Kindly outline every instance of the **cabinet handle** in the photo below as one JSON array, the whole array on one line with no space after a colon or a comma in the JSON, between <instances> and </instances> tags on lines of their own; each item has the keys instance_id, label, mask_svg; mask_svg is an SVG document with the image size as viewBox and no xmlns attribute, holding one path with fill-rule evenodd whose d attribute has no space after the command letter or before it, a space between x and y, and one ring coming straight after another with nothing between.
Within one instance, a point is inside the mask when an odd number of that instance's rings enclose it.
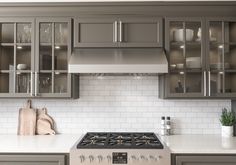
<instances>
[{"instance_id":1,"label":"cabinet handle","mask_svg":"<svg viewBox=\"0 0 236 165\"><path fill-rule=\"evenodd\" d=\"M114 23L114 42L118 42L118 38L117 33L118 33L117 26L118 22L116 20Z\"/></svg>"},{"instance_id":2,"label":"cabinet handle","mask_svg":"<svg viewBox=\"0 0 236 165\"><path fill-rule=\"evenodd\" d=\"M119 31L120 29L119 38L119 42L122 42L123 41L123 37L121 36L123 36L122 31L123 33L122 26L122 21L119 21Z\"/></svg>"},{"instance_id":3,"label":"cabinet handle","mask_svg":"<svg viewBox=\"0 0 236 165\"><path fill-rule=\"evenodd\" d=\"M35 72L35 96L38 96L38 82L37 84L38 76L38 72Z\"/></svg>"},{"instance_id":4,"label":"cabinet handle","mask_svg":"<svg viewBox=\"0 0 236 165\"><path fill-rule=\"evenodd\" d=\"M209 89L208 90L209 94L207 95L211 96L211 73L212 72L208 71L208 85Z\"/></svg>"},{"instance_id":5,"label":"cabinet handle","mask_svg":"<svg viewBox=\"0 0 236 165\"><path fill-rule=\"evenodd\" d=\"M32 71L31 74L31 87L30 92L31 96L34 96L33 89L33 77L34 75Z\"/></svg>"},{"instance_id":6,"label":"cabinet handle","mask_svg":"<svg viewBox=\"0 0 236 165\"><path fill-rule=\"evenodd\" d=\"M204 71L204 96L207 96L207 91L206 86L207 82L206 77L206 71Z\"/></svg>"}]
</instances>

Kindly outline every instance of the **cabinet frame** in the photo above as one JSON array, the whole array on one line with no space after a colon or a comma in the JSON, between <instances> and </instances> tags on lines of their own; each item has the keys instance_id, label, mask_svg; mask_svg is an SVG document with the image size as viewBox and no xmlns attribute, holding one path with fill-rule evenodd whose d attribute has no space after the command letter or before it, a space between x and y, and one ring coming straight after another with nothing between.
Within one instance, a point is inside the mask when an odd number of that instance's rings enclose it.
<instances>
[{"instance_id":1,"label":"cabinet frame","mask_svg":"<svg viewBox=\"0 0 236 165\"><path fill-rule=\"evenodd\" d=\"M56 17L37 17L36 20L36 49L35 68L35 74L44 73L46 73L44 71L40 71L39 65L40 63L40 53L39 49L40 45L40 31L39 27L40 23L52 23L52 48L52 67L54 68L54 58L55 56L54 51L54 47L53 47L55 43L54 40L55 40L54 33L54 28L55 23L67 23L68 27L68 31L67 52L67 58L69 62L69 58L71 55L71 18L69 17L64 17L60 18ZM39 76L36 76L35 79L35 97L57 98L68 98L72 97L72 75L68 73L68 70L65 72L64 71L60 73L65 73L67 74L67 92L65 93L54 93L54 80L55 70L56 69L52 69L50 73L52 74L52 93L39 93L39 88L37 82L39 82Z\"/></svg>"},{"instance_id":2,"label":"cabinet frame","mask_svg":"<svg viewBox=\"0 0 236 165\"><path fill-rule=\"evenodd\" d=\"M35 31L35 19L33 18L24 18L6 17L0 17L0 23L10 23L14 24L14 62L14 68L13 73L14 71L13 88L14 93L0 93L0 98L4 98L13 97L17 98L28 97L32 97L32 93L34 92L33 88L31 87L30 92L31 93L16 93L16 71L17 73L16 64L16 55L17 37L17 24L20 23L24 23L31 24L31 70L30 72L18 71L21 73L27 73L31 74L31 80L32 78L32 74L30 73L34 72L34 64L35 58L34 54L35 50L35 35L34 37ZM3 70L2 69L1 73L10 73ZM31 86L33 85L33 82L31 82Z\"/></svg>"},{"instance_id":3,"label":"cabinet frame","mask_svg":"<svg viewBox=\"0 0 236 165\"><path fill-rule=\"evenodd\" d=\"M210 41L208 36L210 36L209 32L210 26L210 22L220 22L224 24L226 22L235 22L236 24L236 18L230 17L206 17L206 36L207 36L205 40L206 40L206 45L209 45L207 46L206 47L206 71L207 69L208 73L209 74L211 74L210 63L209 55L210 51ZM208 80L208 91L208 96L212 98L226 98L224 99L235 98L236 96L236 92L234 93L215 93L215 95L213 96L210 95L211 90L210 81L210 80ZM225 91L225 73L235 73L236 75L236 69L229 72L225 72L225 69L221 70L217 70L219 71L223 71L223 91ZM225 30L223 26L222 27L222 37L223 43L221 44L228 44L230 43L225 43ZM225 55L225 53L223 49L223 58ZM208 79L209 79L209 75L208 76Z\"/></svg>"},{"instance_id":4,"label":"cabinet frame","mask_svg":"<svg viewBox=\"0 0 236 165\"><path fill-rule=\"evenodd\" d=\"M195 163L197 165L201 165L203 163L236 163L236 155L232 154L172 154L171 157L172 157L171 161L171 165L189 165L186 163Z\"/></svg>"},{"instance_id":5,"label":"cabinet frame","mask_svg":"<svg viewBox=\"0 0 236 165\"><path fill-rule=\"evenodd\" d=\"M207 86L206 85L206 77L204 72L206 71L206 66L205 59L206 55L205 48L206 43L204 38L205 34L205 19L201 17L166 17L165 20L165 51L166 49L168 63L170 64L170 56L169 57L170 49L170 22L175 21L179 22L183 22L184 25L186 21L187 22L197 22L201 23L201 61L202 67L201 72L197 72L197 73L201 73L201 79L202 77L201 86L201 92L199 93L171 93L170 90L170 73L171 73L170 69L170 65L168 67L169 73L164 76L159 77L160 79L159 84L160 82L159 89L162 88L164 88L159 91L161 92L160 97L165 98L197 98L206 97ZM185 76L186 74L187 73L191 73L186 70L186 67L185 70ZM184 29L187 27L183 26ZM184 40L184 45L185 43L185 38Z\"/></svg>"},{"instance_id":6,"label":"cabinet frame","mask_svg":"<svg viewBox=\"0 0 236 165\"><path fill-rule=\"evenodd\" d=\"M17 164L21 164L22 161L22 165L24 164L23 162L39 163L43 165L51 164L53 162L57 163L59 165L65 165L67 164L66 159L66 155L61 155L51 154L47 155L39 154L41 155L29 154L30 155L26 154L25 155L19 154L15 154L11 155L0 155L0 162L2 161L7 164L7 162L16 162Z\"/></svg>"}]
</instances>

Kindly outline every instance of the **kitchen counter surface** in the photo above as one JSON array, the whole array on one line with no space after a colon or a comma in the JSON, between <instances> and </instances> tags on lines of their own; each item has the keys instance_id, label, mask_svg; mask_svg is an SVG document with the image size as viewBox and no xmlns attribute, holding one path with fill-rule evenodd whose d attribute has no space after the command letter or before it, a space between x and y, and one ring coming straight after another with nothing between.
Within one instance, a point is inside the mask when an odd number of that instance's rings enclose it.
<instances>
[{"instance_id":1,"label":"kitchen counter surface","mask_svg":"<svg viewBox=\"0 0 236 165\"><path fill-rule=\"evenodd\" d=\"M221 154L236 154L236 137L228 138L222 138L221 135L173 135L171 136L161 137L161 138L166 144L170 149L172 153L187 153L185 154L197 153L202 154L200 153Z\"/></svg>"},{"instance_id":2,"label":"kitchen counter surface","mask_svg":"<svg viewBox=\"0 0 236 165\"><path fill-rule=\"evenodd\" d=\"M31 136L4 135L0 135L0 153L69 153L71 148L82 136L82 134L65 134L61 135L57 135L53 136L48 135L42 136L43 135ZM169 147L172 153L186 153L186 154L196 153L205 154L203 153L218 154L216 153L223 154L236 154L236 137L230 138L223 138L219 135L174 135L170 136L159 136L162 141Z\"/></svg>"},{"instance_id":3,"label":"kitchen counter surface","mask_svg":"<svg viewBox=\"0 0 236 165\"><path fill-rule=\"evenodd\" d=\"M80 139L82 135L76 134L78 135L47 135L27 136L7 135L0 135L0 153L69 153L70 149L76 142L76 141Z\"/></svg>"}]
</instances>

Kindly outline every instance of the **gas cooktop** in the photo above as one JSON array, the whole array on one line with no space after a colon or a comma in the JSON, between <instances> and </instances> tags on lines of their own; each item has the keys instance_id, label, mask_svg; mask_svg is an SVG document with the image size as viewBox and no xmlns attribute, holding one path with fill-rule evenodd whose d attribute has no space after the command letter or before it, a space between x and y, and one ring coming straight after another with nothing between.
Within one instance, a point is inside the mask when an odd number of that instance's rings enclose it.
<instances>
[{"instance_id":1,"label":"gas cooktop","mask_svg":"<svg viewBox=\"0 0 236 165\"><path fill-rule=\"evenodd\" d=\"M77 146L77 148L92 149L143 149L163 149L163 146L157 137L154 133L144 133L136 132L132 133L116 132L107 133L95 132L88 132L82 139Z\"/></svg>"}]
</instances>

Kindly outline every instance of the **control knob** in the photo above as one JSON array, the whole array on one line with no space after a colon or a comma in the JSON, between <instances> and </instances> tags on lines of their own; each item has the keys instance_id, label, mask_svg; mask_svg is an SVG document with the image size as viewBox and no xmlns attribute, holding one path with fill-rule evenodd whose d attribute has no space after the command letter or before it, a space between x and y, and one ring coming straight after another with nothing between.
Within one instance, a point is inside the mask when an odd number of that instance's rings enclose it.
<instances>
[{"instance_id":1,"label":"control knob","mask_svg":"<svg viewBox=\"0 0 236 165\"><path fill-rule=\"evenodd\" d=\"M110 163L112 159L111 155L107 155L107 159L108 163Z\"/></svg>"},{"instance_id":2,"label":"control knob","mask_svg":"<svg viewBox=\"0 0 236 165\"><path fill-rule=\"evenodd\" d=\"M94 156L93 155L89 155L89 157L90 163L94 161Z\"/></svg>"},{"instance_id":3,"label":"control knob","mask_svg":"<svg viewBox=\"0 0 236 165\"><path fill-rule=\"evenodd\" d=\"M102 155L98 155L97 157L100 164L103 160L103 159Z\"/></svg>"},{"instance_id":4,"label":"control knob","mask_svg":"<svg viewBox=\"0 0 236 165\"><path fill-rule=\"evenodd\" d=\"M85 160L85 156L84 155L80 155L79 158L80 158L80 162L83 163Z\"/></svg>"}]
</instances>

